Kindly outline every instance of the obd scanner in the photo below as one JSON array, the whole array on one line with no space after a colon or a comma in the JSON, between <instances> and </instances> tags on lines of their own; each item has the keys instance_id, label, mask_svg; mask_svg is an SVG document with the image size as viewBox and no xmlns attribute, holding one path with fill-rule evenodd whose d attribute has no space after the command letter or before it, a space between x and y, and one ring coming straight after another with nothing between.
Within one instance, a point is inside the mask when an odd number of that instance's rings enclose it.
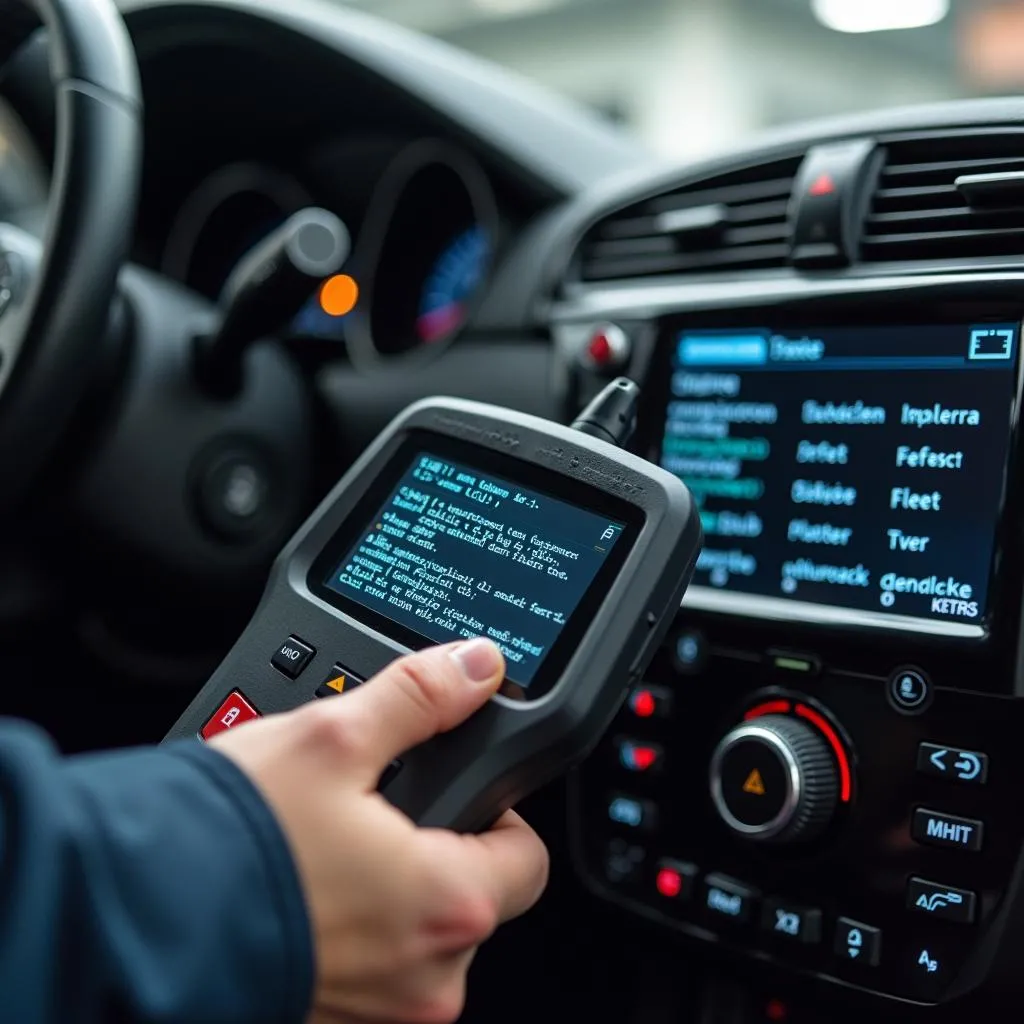
<instances>
[{"instance_id":1,"label":"obd scanner","mask_svg":"<svg viewBox=\"0 0 1024 1024\"><path fill-rule=\"evenodd\" d=\"M571 427L486 404L439 398L418 402L399 415L352 467L277 558L258 608L240 639L167 736L206 738L262 715L288 710L320 695L333 700L411 650L482 635L494 639L505 655L508 673L498 693L466 723L408 752L385 773L379 788L388 800L421 825L473 832L486 828L502 811L579 761L595 746L663 639L693 572L702 537L699 516L680 479L621 448L635 424L638 389L623 377L609 385Z\"/></svg>"}]
</instances>

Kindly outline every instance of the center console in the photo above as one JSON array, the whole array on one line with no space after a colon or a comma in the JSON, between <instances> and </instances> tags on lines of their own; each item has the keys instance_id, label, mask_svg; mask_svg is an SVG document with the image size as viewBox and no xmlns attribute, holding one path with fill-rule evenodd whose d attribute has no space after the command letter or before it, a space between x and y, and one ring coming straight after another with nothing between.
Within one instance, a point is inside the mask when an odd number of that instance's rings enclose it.
<instances>
[{"instance_id":1,"label":"center console","mask_svg":"<svg viewBox=\"0 0 1024 1024\"><path fill-rule=\"evenodd\" d=\"M621 288L591 305L567 303L556 319L563 352L579 352L581 394L601 376L595 338L615 343L646 390L637 450L685 479L701 511L706 545L672 634L597 751L571 781L572 839L578 872L592 892L669 932L841 985L922 1004L943 1002L983 981L1013 913L1024 835L1017 766L1024 719L1018 645L1021 614L1020 475L1017 470L1021 384L1021 284L945 276L911 285L847 280L811 295L786 287L741 295L727 311L693 289Z\"/></svg>"}]
</instances>

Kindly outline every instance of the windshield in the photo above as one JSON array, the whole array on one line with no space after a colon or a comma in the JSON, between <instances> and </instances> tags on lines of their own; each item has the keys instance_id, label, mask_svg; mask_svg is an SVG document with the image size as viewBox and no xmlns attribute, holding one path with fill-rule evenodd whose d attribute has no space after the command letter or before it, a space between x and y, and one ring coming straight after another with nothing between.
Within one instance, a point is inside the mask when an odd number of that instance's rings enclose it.
<instances>
[{"instance_id":1,"label":"windshield","mask_svg":"<svg viewBox=\"0 0 1024 1024\"><path fill-rule=\"evenodd\" d=\"M700 157L734 145L754 130L815 117L967 96L1014 93L1024 84L1024 2L1020 0L340 0L438 37L511 68L588 105L633 131L657 154L678 158Z\"/></svg>"}]
</instances>

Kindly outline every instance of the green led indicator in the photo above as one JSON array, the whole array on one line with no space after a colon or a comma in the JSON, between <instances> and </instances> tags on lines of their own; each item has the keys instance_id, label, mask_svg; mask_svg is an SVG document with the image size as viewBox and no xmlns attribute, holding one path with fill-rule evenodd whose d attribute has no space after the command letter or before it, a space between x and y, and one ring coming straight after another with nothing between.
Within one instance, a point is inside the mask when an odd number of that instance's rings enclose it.
<instances>
[{"instance_id":1,"label":"green led indicator","mask_svg":"<svg viewBox=\"0 0 1024 1024\"><path fill-rule=\"evenodd\" d=\"M810 672L813 668L812 664L808 661L784 657L775 657L775 664L777 668L788 670L806 672Z\"/></svg>"}]
</instances>

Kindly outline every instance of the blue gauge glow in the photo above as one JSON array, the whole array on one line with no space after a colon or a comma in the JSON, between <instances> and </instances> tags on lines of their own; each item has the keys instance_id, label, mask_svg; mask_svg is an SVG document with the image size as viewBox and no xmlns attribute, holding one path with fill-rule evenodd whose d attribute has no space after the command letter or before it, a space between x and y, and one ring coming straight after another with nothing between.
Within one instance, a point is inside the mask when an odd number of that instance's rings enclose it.
<instances>
[{"instance_id":1,"label":"blue gauge glow","mask_svg":"<svg viewBox=\"0 0 1024 1024\"><path fill-rule=\"evenodd\" d=\"M314 293L296 316L290 328L292 333L306 337L340 341L344 339L344 322L350 314L343 316L334 316L325 311L319 299L318 293Z\"/></svg>"},{"instance_id":2,"label":"blue gauge glow","mask_svg":"<svg viewBox=\"0 0 1024 1024\"><path fill-rule=\"evenodd\" d=\"M461 326L469 313L469 305L485 276L490 259L491 247L487 232L479 224L458 235L439 256L423 285L415 332L424 343L432 343L445 339Z\"/></svg>"}]
</instances>

